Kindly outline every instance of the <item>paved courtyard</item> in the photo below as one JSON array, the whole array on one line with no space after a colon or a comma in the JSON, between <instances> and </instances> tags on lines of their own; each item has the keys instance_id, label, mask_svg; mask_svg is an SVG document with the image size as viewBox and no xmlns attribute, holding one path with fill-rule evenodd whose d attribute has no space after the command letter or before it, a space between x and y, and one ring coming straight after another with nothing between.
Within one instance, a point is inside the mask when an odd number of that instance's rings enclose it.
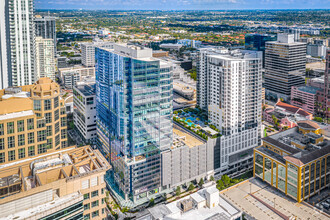
<instances>
[{"instance_id":1,"label":"paved courtyard","mask_svg":"<svg viewBox=\"0 0 330 220\"><path fill-rule=\"evenodd\" d=\"M317 209L307 205L303 203L298 203L292 199L288 198L284 194L279 192L267 184L264 183L260 180L255 178L238 185L238 186L221 191L221 193L224 197L230 201L240 209L249 215L257 219L263 220L268 219L283 219L272 210L268 207L261 203L263 202L274 208L274 200L275 202L275 209L285 215L290 219L313 220L326 220L330 219L330 217L324 214L320 213ZM249 195L250 191L256 197L263 201L261 202L256 199Z\"/></svg>"}]
</instances>

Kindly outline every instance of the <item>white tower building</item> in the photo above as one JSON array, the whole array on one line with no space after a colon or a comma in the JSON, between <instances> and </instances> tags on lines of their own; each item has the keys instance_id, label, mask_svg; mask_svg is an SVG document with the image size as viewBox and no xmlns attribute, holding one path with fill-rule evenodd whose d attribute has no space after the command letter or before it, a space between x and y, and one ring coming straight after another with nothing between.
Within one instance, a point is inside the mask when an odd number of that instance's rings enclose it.
<instances>
[{"instance_id":1,"label":"white tower building","mask_svg":"<svg viewBox=\"0 0 330 220\"><path fill-rule=\"evenodd\" d=\"M34 83L35 79L34 74L35 62L34 55L34 26L33 19L34 7L33 0L2 0L0 3L0 38L1 62L0 67L1 71L0 87L4 88L11 85L15 86L28 85Z\"/></svg>"}]
</instances>

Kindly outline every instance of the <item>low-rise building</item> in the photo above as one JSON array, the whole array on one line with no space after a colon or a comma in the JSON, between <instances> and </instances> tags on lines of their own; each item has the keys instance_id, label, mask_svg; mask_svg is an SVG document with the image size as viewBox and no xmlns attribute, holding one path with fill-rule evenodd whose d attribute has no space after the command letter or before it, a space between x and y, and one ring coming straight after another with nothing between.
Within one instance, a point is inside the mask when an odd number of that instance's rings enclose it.
<instances>
[{"instance_id":1,"label":"low-rise building","mask_svg":"<svg viewBox=\"0 0 330 220\"><path fill-rule=\"evenodd\" d=\"M63 73L62 76L63 83L65 87L65 88L69 89L73 89L73 88L77 83L78 82L80 81L80 74L77 72L65 72L67 73Z\"/></svg>"},{"instance_id":2,"label":"low-rise building","mask_svg":"<svg viewBox=\"0 0 330 220\"><path fill-rule=\"evenodd\" d=\"M76 65L73 67L59 68L60 77L62 78L64 73L71 72L77 72L81 78L88 77L95 77L95 68L94 66L90 67L86 67L81 65Z\"/></svg>"},{"instance_id":3,"label":"low-rise building","mask_svg":"<svg viewBox=\"0 0 330 220\"><path fill-rule=\"evenodd\" d=\"M168 51L158 50L153 50L152 55L153 57L157 58L164 57L168 57L169 53Z\"/></svg>"},{"instance_id":4,"label":"low-rise building","mask_svg":"<svg viewBox=\"0 0 330 220\"><path fill-rule=\"evenodd\" d=\"M319 126L315 122L309 121L302 121L297 123L297 127L285 131L263 138L263 145L254 149L254 176L258 177L272 186L299 202L303 201L325 189L330 184L330 141L325 139Z\"/></svg>"},{"instance_id":5,"label":"low-rise building","mask_svg":"<svg viewBox=\"0 0 330 220\"><path fill-rule=\"evenodd\" d=\"M45 219L49 220L54 219L106 219L107 215L105 196L106 198L104 176L110 165L98 150L94 150L88 146L78 148L72 147L64 149L60 151L46 154L37 158L31 158L14 163L4 165L0 165L0 218L5 219Z\"/></svg>"},{"instance_id":6,"label":"low-rise building","mask_svg":"<svg viewBox=\"0 0 330 220\"><path fill-rule=\"evenodd\" d=\"M279 101L275 104L275 106L274 107L270 106L266 107L263 111L263 120L271 124L276 125L279 129L283 129L284 127L288 128L292 128L296 126L297 125L296 121L307 120L312 120L313 118L313 114L306 111L301 108L292 105ZM273 120L275 119L276 121Z\"/></svg>"},{"instance_id":7,"label":"low-rise building","mask_svg":"<svg viewBox=\"0 0 330 220\"><path fill-rule=\"evenodd\" d=\"M218 190L215 185L207 187L179 200L170 203L166 205L159 205L155 207L148 209L147 213L142 216L137 218L138 220L155 219L178 219L187 220L196 219L200 220L213 219L240 220L242 219L243 212L233 205L230 202L220 195Z\"/></svg>"},{"instance_id":8,"label":"low-rise building","mask_svg":"<svg viewBox=\"0 0 330 220\"><path fill-rule=\"evenodd\" d=\"M298 107L303 109L304 110L313 114L315 114L315 104L317 100L317 92L322 90L319 88L307 86L303 86L299 87L293 86L291 89L291 104Z\"/></svg>"},{"instance_id":9,"label":"low-rise building","mask_svg":"<svg viewBox=\"0 0 330 220\"><path fill-rule=\"evenodd\" d=\"M67 147L67 116L65 112L65 108L64 101L60 95L60 86L49 78L40 78L35 84L31 85L0 90L0 165L41 155L59 150Z\"/></svg>"},{"instance_id":10,"label":"low-rise building","mask_svg":"<svg viewBox=\"0 0 330 220\"><path fill-rule=\"evenodd\" d=\"M73 99L74 107L74 111L73 115L75 128L78 130L83 139L87 143L95 143L97 137L96 126L96 89L95 84L87 85L89 84L81 84L74 87L73 90L74 97Z\"/></svg>"}]
</instances>

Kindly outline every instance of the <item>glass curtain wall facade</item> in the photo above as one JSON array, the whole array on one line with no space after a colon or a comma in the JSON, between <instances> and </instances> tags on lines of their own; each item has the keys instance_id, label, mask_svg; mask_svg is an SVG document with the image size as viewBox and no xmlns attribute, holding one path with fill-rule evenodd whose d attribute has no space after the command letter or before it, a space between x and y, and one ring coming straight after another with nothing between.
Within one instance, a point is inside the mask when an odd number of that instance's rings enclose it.
<instances>
[{"instance_id":1,"label":"glass curtain wall facade","mask_svg":"<svg viewBox=\"0 0 330 220\"><path fill-rule=\"evenodd\" d=\"M158 193L160 186L161 169L160 158L160 151L166 149L171 146L172 140L172 75L170 66L162 67L159 60L147 59L141 59L123 55L115 50L96 48L97 119L98 145L100 149L108 158L113 167L109 179L116 185L118 192L125 200L129 199L135 201L150 194Z\"/></svg>"}]
</instances>

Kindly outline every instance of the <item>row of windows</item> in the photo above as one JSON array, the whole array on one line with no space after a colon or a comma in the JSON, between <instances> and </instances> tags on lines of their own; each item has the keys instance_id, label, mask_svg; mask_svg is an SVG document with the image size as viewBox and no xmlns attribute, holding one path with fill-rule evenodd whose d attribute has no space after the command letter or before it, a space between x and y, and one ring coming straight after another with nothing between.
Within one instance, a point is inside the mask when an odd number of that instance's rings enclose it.
<instances>
[{"instance_id":1,"label":"row of windows","mask_svg":"<svg viewBox=\"0 0 330 220\"><path fill-rule=\"evenodd\" d=\"M92 198L93 198L99 195L99 191L98 190L94 190L96 191L91 191L93 192L89 193L84 194L84 200L86 200ZM101 194L104 194L105 190L103 187L101 190Z\"/></svg>"},{"instance_id":2,"label":"row of windows","mask_svg":"<svg viewBox=\"0 0 330 220\"><path fill-rule=\"evenodd\" d=\"M44 109L45 111L53 109L52 108L52 99L47 99L42 101L44 101ZM34 100L33 104L34 108L34 110L39 111L41 111L42 108L41 105L42 100ZM59 99L60 98L56 97L54 99L54 108L57 108L59 105Z\"/></svg>"},{"instance_id":3,"label":"row of windows","mask_svg":"<svg viewBox=\"0 0 330 220\"><path fill-rule=\"evenodd\" d=\"M25 131L25 120L18 120L16 124L17 128L17 132L21 132ZM6 123L7 127L7 134L11 134L15 133L15 122L8 122ZM26 123L27 125L27 130L33 130L34 128L34 120L32 117L31 119L27 119ZM0 125L0 136L4 135L5 133L5 126L2 122Z\"/></svg>"},{"instance_id":4,"label":"row of windows","mask_svg":"<svg viewBox=\"0 0 330 220\"><path fill-rule=\"evenodd\" d=\"M21 159L27 157L25 156L32 157L30 156L35 156L35 146L29 146L27 149L27 153L25 148L18 149L17 154L15 150L8 151L8 161L13 161L17 159ZM39 144L37 149L38 153L39 154L44 153L48 150L46 149L52 148L46 145L48 144ZM2 152L1 154L0 152L0 164L6 162L5 153L6 152Z\"/></svg>"}]
</instances>

